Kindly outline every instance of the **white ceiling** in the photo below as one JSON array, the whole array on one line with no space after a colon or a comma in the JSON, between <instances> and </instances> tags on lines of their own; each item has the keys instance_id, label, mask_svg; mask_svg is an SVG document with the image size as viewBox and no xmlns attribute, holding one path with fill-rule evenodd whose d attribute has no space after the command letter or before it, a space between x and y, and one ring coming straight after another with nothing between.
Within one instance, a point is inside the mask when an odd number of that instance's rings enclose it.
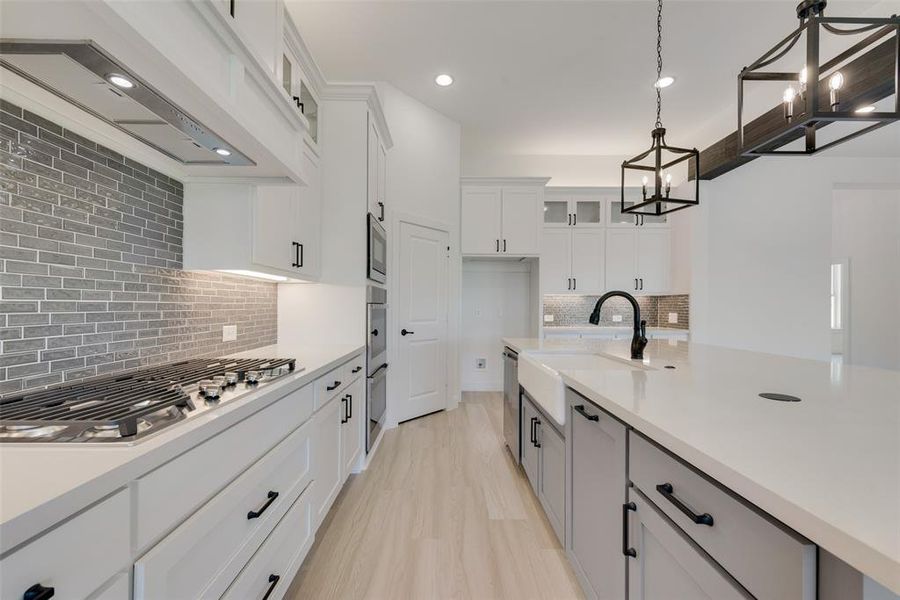
<instances>
[{"instance_id":1,"label":"white ceiling","mask_svg":"<svg viewBox=\"0 0 900 600\"><path fill-rule=\"evenodd\" d=\"M643 0L570 2L552 1L349 2L288 0L288 8L327 79L334 81L386 81L462 124L464 151L506 155L632 155L648 146L655 115L655 33L656 3ZM795 0L749 1L732 0L684 1L667 1L664 10L664 73L677 77L675 85L663 91L663 121L673 145L703 147L733 130L736 122L736 78L740 68L761 55L796 26ZM882 14L893 1L830 0L829 15ZM881 131L876 153L900 146L900 128L895 124ZM446 72L456 79L449 89L434 85L434 76Z\"/></svg>"}]
</instances>

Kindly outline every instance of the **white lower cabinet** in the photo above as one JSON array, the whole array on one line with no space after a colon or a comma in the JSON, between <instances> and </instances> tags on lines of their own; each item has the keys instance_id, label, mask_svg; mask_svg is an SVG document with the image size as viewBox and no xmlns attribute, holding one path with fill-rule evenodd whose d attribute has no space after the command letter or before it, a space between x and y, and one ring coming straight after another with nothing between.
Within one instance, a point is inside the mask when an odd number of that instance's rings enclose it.
<instances>
[{"instance_id":1,"label":"white lower cabinet","mask_svg":"<svg viewBox=\"0 0 900 600\"><path fill-rule=\"evenodd\" d=\"M162 600L180 598L219 598L299 494L312 480L310 457L312 424L307 422L247 470L135 563L134 574L135 600Z\"/></svg>"},{"instance_id":2,"label":"white lower cabinet","mask_svg":"<svg viewBox=\"0 0 900 600\"><path fill-rule=\"evenodd\" d=\"M359 378L350 385L343 397L345 413L342 419L341 438L341 459L342 469L341 482L345 481L350 474L357 471L363 447L363 433L362 426L365 420L365 387L363 379Z\"/></svg>"},{"instance_id":3,"label":"white lower cabinet","mask_svg":"<svg viewBox=\"0 0 900 600\"><path fill-rule=\"evenodd\" d=\"M0 560L0 599L23 599L30 592L34 597L52 587L53 598L84 598L90 595L130 562L130 505L128 492L124 489L98 503Z\"/></svg>"},{"instance_id":4,"label":"white lower cabinet","mask_svg":"<svg viewBox=\"0 0 900 600\"><path fill-rule=\"evenodd\" d=\"M315 414L314 422L313 453L315 457L315 483L312 502L314 519L317 526L323 520L343 485L341 454L342 444L341 433L344 415L344 403L338 396L333 398Z\"/></svg>"},{"instance_id":5,"label":"white lower cabinet","mask_svg":"<svg viewBox=\"0 0 900 600\"><path fill-rule=\"evenodd\" d=\"M314 539L311 498L312 494L312 485L302 493L222 597L223 600L244 600L254 598L264 598L268 600L276 600L283 597L311 546Z\"/></svg>"},{"instance_id":6,"label":"white lower cabinet","mask_svg":"<svg viewBox=\"0 0 900 600\"><path fill-rule=\"evenodd\" d=\"M625 542L628 549L634 552L628 567L628 600L670 600L675 598L697 600L747 600L752 598L738 583L720 568L682 532L653 507L636 489L632 488L629 493L628 527Z\"/></svg>"},{"instance_id":7,"label":"white lower cabinet","mask_svg":"<svg viewBox=\"0 0 900 600\"><path fill-rule=\"evenodd\" d=\"M625 597L626 561L621 547L622 507L626 498L626 455L627 431L624 425L568 389L567 394L566 440L568 459L568 491L566 551L574 570L588 598L604 600L617 600Z\"/></svg>"}]
</instances>

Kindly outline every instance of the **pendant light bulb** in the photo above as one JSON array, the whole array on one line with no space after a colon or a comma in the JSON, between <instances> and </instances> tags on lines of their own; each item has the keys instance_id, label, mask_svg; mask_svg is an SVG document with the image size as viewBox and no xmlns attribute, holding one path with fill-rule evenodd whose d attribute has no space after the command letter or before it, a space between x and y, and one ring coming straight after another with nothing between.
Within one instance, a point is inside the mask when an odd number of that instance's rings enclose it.
<instances>
[{"instance_id":1,"label":"pendant light bulb","mask_svg":"<svg viewBox=\"0 0 900 600\"><path fill-rule=\"evenodd\" d=\"M801 70L799 76L799 92L801 96L805 93L807 88L808 74L808 70L805 65Z\"/></svg>"},{"instance_id":2,"label":"pendant light bulb","mask_svg":"<svg viewBox=\"0 0 900 600\"><path fill-rule=\"evenodd\" d=\"M844 82L844 78L841 72L839 70L833 74L829 80L830 100L831 109L836 111L840 104L839 91L843 86Z\"/></svg>"},{"instance_id":3,"label":"pendant light bulb","mask_svg":"<svg viewBox=\"0 0 900 600\"><path fill-rule=\"evenodd\" d=\"M796 92L792 86L787 87L783 93L784 111L784 115L786 120L792 119L793 115L794 102L796 94Z\"/></svg>"},{"instance_id":4,"label":"pendant light bulb","mask_svg":"<svg viewBox=\"0 0 900 600\"><path fill-rule=\"evenodd\" d=\"M646 175L642 177L642 194L644 199L646 199L647 195L647 190L648 178Z\"/></svg>"},{"instance_id":5,"label":"pendant light bulb","mask_svg":"<svg viewBox=\"0 0 900 600\"><path fill-rule=\"evenodd\" d=\"M667 197L669 196L671 187L672 177L671 173L666 173L665 176L665 192Z\"/></svg>"}]
</instances>

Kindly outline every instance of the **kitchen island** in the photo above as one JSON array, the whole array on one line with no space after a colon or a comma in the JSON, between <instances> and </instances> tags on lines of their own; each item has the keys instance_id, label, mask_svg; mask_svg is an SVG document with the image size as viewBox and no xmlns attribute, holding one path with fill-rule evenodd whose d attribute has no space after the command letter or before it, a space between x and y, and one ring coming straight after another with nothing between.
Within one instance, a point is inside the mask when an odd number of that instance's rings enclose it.
<instances>
[{"instance_id":1,"label":"kitchen island","mask_svg":"<svg viewBox=\"0 0 900 600\"><path fill-rule=\"evenodd\" d=\"M670 340L649 341L638 370L560 370L565 386L638 433L894 593L900 593L900 372L850 366L721 348ZM504 339L506 346L517 352L587 352L630 363L629 341ZM758 395L765 392L798 396L799 402L767 400Z\"/></svg>"}]
</instances>

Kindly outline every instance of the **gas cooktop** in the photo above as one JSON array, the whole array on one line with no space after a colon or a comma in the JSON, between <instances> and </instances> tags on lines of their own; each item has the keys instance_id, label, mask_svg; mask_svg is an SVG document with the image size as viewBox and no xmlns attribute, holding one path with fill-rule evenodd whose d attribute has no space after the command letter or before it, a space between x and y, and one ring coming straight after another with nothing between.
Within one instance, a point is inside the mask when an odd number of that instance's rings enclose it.
<instances>
[{"instance_id":1,"label":"gas cooktop","mask_svg":"<svg viewBox=\"0 0 900 600\"><path fill-rule=\"evenodd\" d=\"M212 359L192 359L115 375L91 378L74 384L63 385L18 395L0 398L0 442L85 442L102 443L139 441L169 426L210 410L248 394L278 378L298 370L295 359Z\"/></svg>"}]
</instances>

